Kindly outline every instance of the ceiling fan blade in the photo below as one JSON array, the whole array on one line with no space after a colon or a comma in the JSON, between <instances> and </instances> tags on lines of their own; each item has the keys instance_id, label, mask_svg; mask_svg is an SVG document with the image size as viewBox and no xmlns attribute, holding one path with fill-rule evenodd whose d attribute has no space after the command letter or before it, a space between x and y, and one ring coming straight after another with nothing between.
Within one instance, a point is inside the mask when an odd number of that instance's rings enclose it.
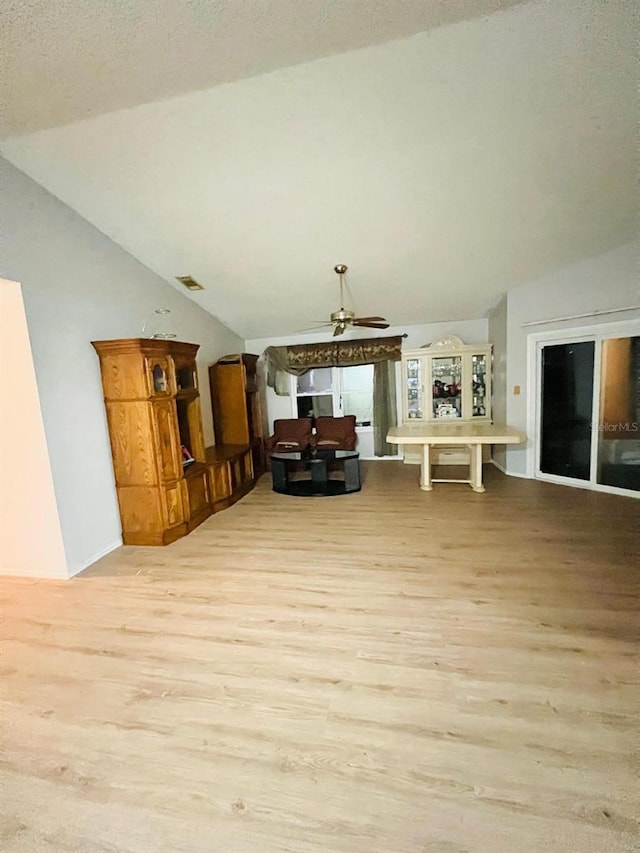
<instances>
[{"instance_id":1,"label":"ceiling fan blade","mask_svg":"<svg viewBox=\"0 0 640 853\"><path fill-rule=\"evenodd\" d=\"M333 336L337 336L343 334L345 330L345 325L341 324L337 324L334 331Z\"/></svg>"},{"instance_id":2,"label":"ceiling fan blade","mask_svg":"<svg viewBox=\"0 0 640 853\"><path fill-rule=\"evenodd\" d=\"M293 334L297 334L307 332L316 331L324 327L331 327L333 324L330 322L323 322L317 321L314 326L308 327L304 327L306 328L296 330Z\"/></svg>"},{"instance_id":3,"label":"ceiling fan blade","mask_svg":"<svg viewBox=\"0 0 640 853\"><path fill-rule=\"evenodd\" d=\"M378 316L371 316L367 317L360 317L354 318L355 322L363 323L368 322L376 322L387 323L386 319Z\"/></svg>"},{"instance_id":4,"label":"ceiling fan blade","mask_svg":"<svg viewBox=\"0 0 640 853\"><path fill-rule=\"evenodd\" d=\"M390 324L385 322L374 322L359 320L354 320L353 323L354 326L363 327L373 328L384 329L388 328Z\"/></svg>"}]
</instances>

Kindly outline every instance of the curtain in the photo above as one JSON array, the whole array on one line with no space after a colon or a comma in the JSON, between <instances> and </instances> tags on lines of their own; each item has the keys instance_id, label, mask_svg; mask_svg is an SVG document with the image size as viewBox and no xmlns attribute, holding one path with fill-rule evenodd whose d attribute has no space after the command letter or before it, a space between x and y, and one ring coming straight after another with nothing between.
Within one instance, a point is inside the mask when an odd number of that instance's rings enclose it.
<instances>
[{"instance_id":1,"label":"curtain","mask_svg":"<svg viewBox=\"0 0 640 853\"><path fill-rule=\"evenodd\" d=\"M386 436L390 427L395 425L397 420L396 399L395 362L400 360L403 335L390 337L365 339L342 342L337 341L285 347L269 347L263 352L267 363L266 382L279 396L290 396L289 374L299 376L311 369L327 367L346 367L374 363L373 408L374 451L376 456L396 455L397 447L386 442Z\"/></svg>"},{"instance_id":2,"label":"curtain","mask_svg":"<svg viewBox=\"0 0 640 853\"><path fill-rule=\"evenodd\" d=\"M401 360L401 344L403 335L383 338L364 339L342 342L335 341L285 347L268 347L264 353L267 363L267 384L275 390L278 395L289 396L289 381L286 374L301 375L312 368L356 366L390 360L395 361Z\"/></svg>"},{"instance_id":3,"label":"curtain","mask_svg":"<svg viewBox=\"0 0 640 853\"><path fill-rule=\"evenodd\" d=\"M288 356L287 347L268 347L263 354L266 360L266 381L268 386L274 389L275 393L280 396L289 396L290 392L289 373L294 373L295 371L289 369ZM299 375L306 371L295 372L295 375Z\"/></svg>"},{"instance_id":4,"label":"curtain","mask_svg":"<svg viewBox=\"0 0 640 853\"><path fill-rule=\"evenodd\" d=\"M395 368L395 362L388 360L374 363L373 405L374 455L378 456L397 455L397 446L387 443L386 436L391 426L395 426L397 418Z\"/></svg>"}]
</instances>

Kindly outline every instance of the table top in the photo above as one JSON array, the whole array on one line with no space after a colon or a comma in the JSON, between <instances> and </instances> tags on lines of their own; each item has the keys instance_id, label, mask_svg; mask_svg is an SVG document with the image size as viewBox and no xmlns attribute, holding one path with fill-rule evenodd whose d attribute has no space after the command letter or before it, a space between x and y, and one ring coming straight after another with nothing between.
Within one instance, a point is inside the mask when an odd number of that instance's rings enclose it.
<instances>
[{"instance_id":1,"label":"table top","mask_svg":"<svg viewBox=\"0 0 640 853\"><path fill-rule=\"evenodd\" d=\"M468 444L472 443L483 444L518 444L526 441L526 435L515 428L502 424L479 423L469 422L459 423L448 421L444 423L423 422L399 425L391 428L386 438L387 442L394 444Z\"/></svg>"}]
</instances>

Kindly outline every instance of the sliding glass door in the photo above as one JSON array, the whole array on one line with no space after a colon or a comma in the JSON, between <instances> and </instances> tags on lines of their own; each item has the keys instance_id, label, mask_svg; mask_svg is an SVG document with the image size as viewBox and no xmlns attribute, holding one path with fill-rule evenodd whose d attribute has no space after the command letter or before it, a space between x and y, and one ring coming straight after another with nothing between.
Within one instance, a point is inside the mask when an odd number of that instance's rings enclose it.
<instances>
[{"instance_id":1,"label":"sliding glass door","mask_svg":"<svg viewBox=\"0 0 640 853\"><path fill-rule=\"evenodd\" d=\"M600 490L619 490L640 491L640 336L617 337L594 334L590 339L539 342L538 438L536 476L555 481L587 485Z\"/></svg>"},{"instance_id":2,"label":"sliding glass door","mask_svg":"<svg viewBox=\"0 0 640 853\"><path fill-rule=\"evenodd\" d=\"M542 351L542 412L540 454L540 470L545 473L589 481L591 460L591 428L593 401L594 341L567 344L545 346Z\"/></svg>"},{"instance_id":3,"label":"sliding glass door","mask_svg":"<svg viewBox=\"0 0 640 853\"><path fill-rule=\"evenodd\" d=\"M640 491L640 336L606 340L602 342L600 384L600 414L597 426L597 482L603 485Z\"/></svg>"}]
</instances>

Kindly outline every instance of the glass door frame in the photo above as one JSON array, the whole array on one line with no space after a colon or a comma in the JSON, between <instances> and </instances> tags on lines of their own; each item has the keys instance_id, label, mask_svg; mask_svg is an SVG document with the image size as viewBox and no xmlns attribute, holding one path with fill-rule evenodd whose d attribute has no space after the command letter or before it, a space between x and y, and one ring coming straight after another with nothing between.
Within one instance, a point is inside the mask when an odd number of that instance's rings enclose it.
<instances>
[{"instance_id":1,"label":"glass door frame","mask_svg":"<svg viewBox=\"0 0 640 853\"><path fill-rule=\"evenodd\" d=\"M640 499L640 493L634 490L605 485L598 483L598 427L600 412L602 347L603 341L613 338L634 337L640 335L640 324L634 320L536 333L528 336L528 387L533 391L528 396L527 426L532 445L527 471L529 478L580 488L632 497ZM582 480L547 473L540 471L540 441L542 433L541 421L542 415L542 352L545 346L549 346L585 342L594 341L594 370L592 412L592 436L590 452L590 479Z\"/></svg>"}]
</instances>

